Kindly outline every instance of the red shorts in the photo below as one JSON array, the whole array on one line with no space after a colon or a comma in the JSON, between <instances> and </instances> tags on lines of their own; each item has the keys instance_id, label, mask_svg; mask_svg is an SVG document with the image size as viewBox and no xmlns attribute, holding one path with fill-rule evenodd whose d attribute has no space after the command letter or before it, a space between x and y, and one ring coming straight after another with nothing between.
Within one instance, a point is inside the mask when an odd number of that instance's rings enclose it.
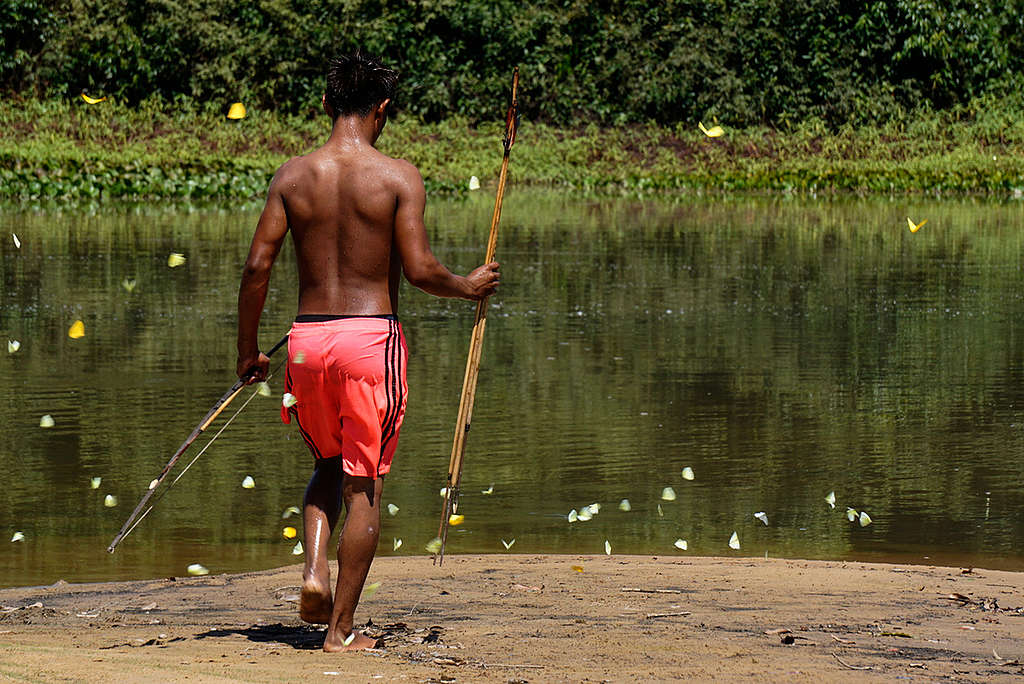
<instances>
[{"instance_id":1,"label":"red shorts","mask_svg":"<svg viewBox=\"0 0 1024 684\"><path fill-rule=\"evenodd\" d=\"M289 424L293 416L302 436L316 459L341 456L344 472L354 476L376 478L389 472L405 412L407 392L406 374L407 348L400 324L394 316L357 316L310 322L311 316L300 316L292 326L289 339L285 390L297 399L291 407L282 407L282 421Z\"/></svg>"}]
</instances>

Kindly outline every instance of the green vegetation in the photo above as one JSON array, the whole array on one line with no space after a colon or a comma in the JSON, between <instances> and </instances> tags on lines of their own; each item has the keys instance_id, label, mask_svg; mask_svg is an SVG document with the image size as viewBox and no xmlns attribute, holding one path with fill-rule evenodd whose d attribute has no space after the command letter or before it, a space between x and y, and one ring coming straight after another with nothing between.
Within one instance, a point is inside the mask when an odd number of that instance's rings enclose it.
<instances>
[{"instance_id":1,"label":"green vegetation","mask_svg":"<svg viewBox=\"0 0 1024 684\"><path fill-rule=\"evenodd\" d=\"M71 97L83 90L136 104L154 95L169 101L181 95L224 106L235 99L297 114L317 109L325 57L360 47L379 54L404 74L400 107L429 122L462 115L474 123L500 117L499 103L513 65L522 66L524 114L531 120L558 124L654 122L670 125L715 116L731 125L780 124L817 117L832 126L883 122L919 107L946 109L988 95L1000 97L1019 92L1024 84L1024 0L897 0L865 3L846 0L703 0L699 2L624 0L596 3L579 0L494 0L484 3L437 0L392 3L386 0L6 0L0 7L0 91Z\"/></svg>"},{"instance_id":2,"label":"green vegetation","mask_svg":"<svg viewBox=\"0 0 1024 684\"><path fill-rule=\"evenodd\" d=\"M511 181L517 185L541 185L607 193L664 190L776 190L806 192L855 192L1018 193L1024 189L1024 122L991 99L983 99L940 113L927 113L879 126L843 127L834 131L818 119L779 128L760 126L728 130L722 138L708 139L694 126L627 125L605 128L592 125L566 129L525 120L514 153ZM218 110L182 101L173 105L150 98L135 106L114 100L90 106L81 101L20 100L0 110L0 197L71 200L106 198L170 198L235 200L262 196L275 169L290 156L307 152L324 139L330 127L325 115L313 118L252 108L247 119L231 122ZM384 152L407 158L419 167L431 192L463 192L472 174L486 183L497 176L500 159L501 121L474 126L461 117L431 124L403 115L390 123L380 143Z\"/></svg>"},{"instance_id":3,"label":"green vegetation","mask_svg":"<svg viewBox=\"0 0 1024 684\"><path fill-rule=\"evenodd\" d=\"M470 175L493 179L498 167L500 127L512 65L521 65L524 127L515 155L512 181L605 192L686 189L888 192L1020 192L1024 181L1024 0L850 2L843 0L716 0L652 4L638 0L592 3L577 0L471 3L443 0L408 3L360 0L8 0L0 6L0 124L0 198L252 198L262 195L275 168L290 155L305 153L325 137L327 123L318 110L325 58L362 46L402 71L398 117L380 143L386 151L417 163L431 192L462 192ZM720 121L728 133L712 140L696 131L696 121ZM245 101L251 116L239 123L223 118L232 101ZM84 91L108 100L88 107L77 95Z\"/></svg>"}]
</instances>

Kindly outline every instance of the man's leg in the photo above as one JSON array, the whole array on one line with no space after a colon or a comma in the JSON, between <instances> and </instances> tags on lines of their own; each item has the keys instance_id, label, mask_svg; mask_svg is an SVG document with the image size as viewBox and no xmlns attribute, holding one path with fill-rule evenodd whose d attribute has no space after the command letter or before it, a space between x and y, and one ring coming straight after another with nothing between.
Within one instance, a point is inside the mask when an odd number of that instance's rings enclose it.
<instances>
[{"instance_id":1,"label":"man's leg","mask_svg":"<svg viewBox=\"0 0 1024 684\"><path fill-rule=\"evenodd\" d=\"M343 645L346 639L353 631L353 617L366 577L375 554L380 532L380 506L383 478L358 477L344 474L342 491L346 509L346 515L339 542L338 553L339 569L333 609L323 649L328 652L374 648L375 641L359 632L354 632L354 637L348 646Z\"/></svg>"},{"instance_id":2,"label":"man's leg","mask_svg":"<svg viewBox=\"0 0 1024 684\"><path fill-rule=\"evenodd\" d=\"M318 459L305 493L303 510L305 563L300 601L300 616L305 622L324 624L330 622L332 603L328 558L330 537L339 518L342 496L343 471L340 457L326 459Z\"/></svg>"}]
</instances>

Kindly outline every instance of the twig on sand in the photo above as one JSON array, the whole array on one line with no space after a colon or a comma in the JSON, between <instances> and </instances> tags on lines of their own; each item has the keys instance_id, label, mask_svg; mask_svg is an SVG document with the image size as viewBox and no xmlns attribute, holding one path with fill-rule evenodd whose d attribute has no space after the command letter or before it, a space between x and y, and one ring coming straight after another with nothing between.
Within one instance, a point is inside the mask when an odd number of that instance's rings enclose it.
<instances>
[{"instance_id":1,"label":"twig on sand","mask_svg":"<svg viewBox=\"0 0 1024 684\"><path fill-rule=\"evenodd\" d=\"M531 664L509 664L487 663L481 663L483 668L498 668L521 669L542 669L546 666Z\"/></svg>"},{"instance_id":2,"label":"twig on sand","mask_svg":"<svg viewBox=\"0 0 1024 684\"><path fill-rule=\"evenodd\" d=\"M621 592L647 593L681 594L683 591L671 589L652 589L638 588L625 587L621 588Z\"/></svg>"},{"instance_id":3,"label":"twig on sand","mask_svg":"<svg viewBox=\"0 0 1024 684\"><path fill-rule=\"evenodd\" d=\"M841 644L848 645L855 645L855 642L851 640L840 638L833 634L830 634L831 638L835 641Z\"/></svg>"},{"instance_id":4,"label":"twig on sand","mask_svg":"<svg viewBox=\"0 0 1024 684\"><path fill-rule=\"evenodd\" d=\"M874 669L870 666L854 666L849 664L839 657L836 653L832 653L832 656L841 664L845 667L851 670L857 670L861 671Z\"/></svg>"},{"instance_id":5,"label":"twig on sand","mask_svg":"<svg viewBox=\"0 0 1024 684\"><path fill-rule=\"evenodd\" d=\"M645 616L646 619L661 618L670 617L687 616L691 615L691 611L681 611L683 612L661 613L650 613Z\"/></svg>"}]
</instances>

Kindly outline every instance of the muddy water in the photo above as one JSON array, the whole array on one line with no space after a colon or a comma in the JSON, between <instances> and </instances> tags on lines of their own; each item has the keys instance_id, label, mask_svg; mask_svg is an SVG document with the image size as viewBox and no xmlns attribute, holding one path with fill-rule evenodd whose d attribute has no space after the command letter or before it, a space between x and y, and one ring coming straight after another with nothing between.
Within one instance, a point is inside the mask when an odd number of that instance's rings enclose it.
<instances>
[{"instance_id":1,"label":"muddy water","mask_svg":"<svg viewBox=\"0 0 1024 684\"><path fill-rule=\"evenodd\" d=\"M607 539L614 553L736 555L886 560L1024 569L1024 282L1021 202L746 198L585 200L514 191L507 197L499 248L504 284L491 309L464 477L463 526L453 529L448 552L504 552L503 539L520 552L602 553ZM3 393L0 431L0 586L182 574L195 561L215 572L273 567L298 560L282 533L284 509L300 504L311 460L294 427L279 424L280 374L272 380L274 398L256 397L112 556L104 550L149 483L206 410L233 382L236 285L258 211L144 206L43 212L9 208L0 212L0 340L20 340L18 352L0 354ZM431 298L406 286L400 313L410 348L408 415L384 499L401 509L384 520L380 554L418 554L435 534L473 310L469 303ZM465 201L432 200L427 217L435 252L454 270L469 270L483 254L491 199L480 195ZM288 245L273 276L261 337L267 347L284 334L295 311L295 266ZM595 502L602 506L593 519L569 524L566 515ZM847 521L847 506L871 515L868 527ZM65 333L77 318L85 323L85 336L74 341ZM916 235L907 231L906 216L930 220ZM185 266L168 268L170 252L185 254ZM42 415L53 416L53 428L39 428ZM735 530L741 549L727 546ZM824 499L834 490L835 510Z\"/></svg>"}]
</instances>

